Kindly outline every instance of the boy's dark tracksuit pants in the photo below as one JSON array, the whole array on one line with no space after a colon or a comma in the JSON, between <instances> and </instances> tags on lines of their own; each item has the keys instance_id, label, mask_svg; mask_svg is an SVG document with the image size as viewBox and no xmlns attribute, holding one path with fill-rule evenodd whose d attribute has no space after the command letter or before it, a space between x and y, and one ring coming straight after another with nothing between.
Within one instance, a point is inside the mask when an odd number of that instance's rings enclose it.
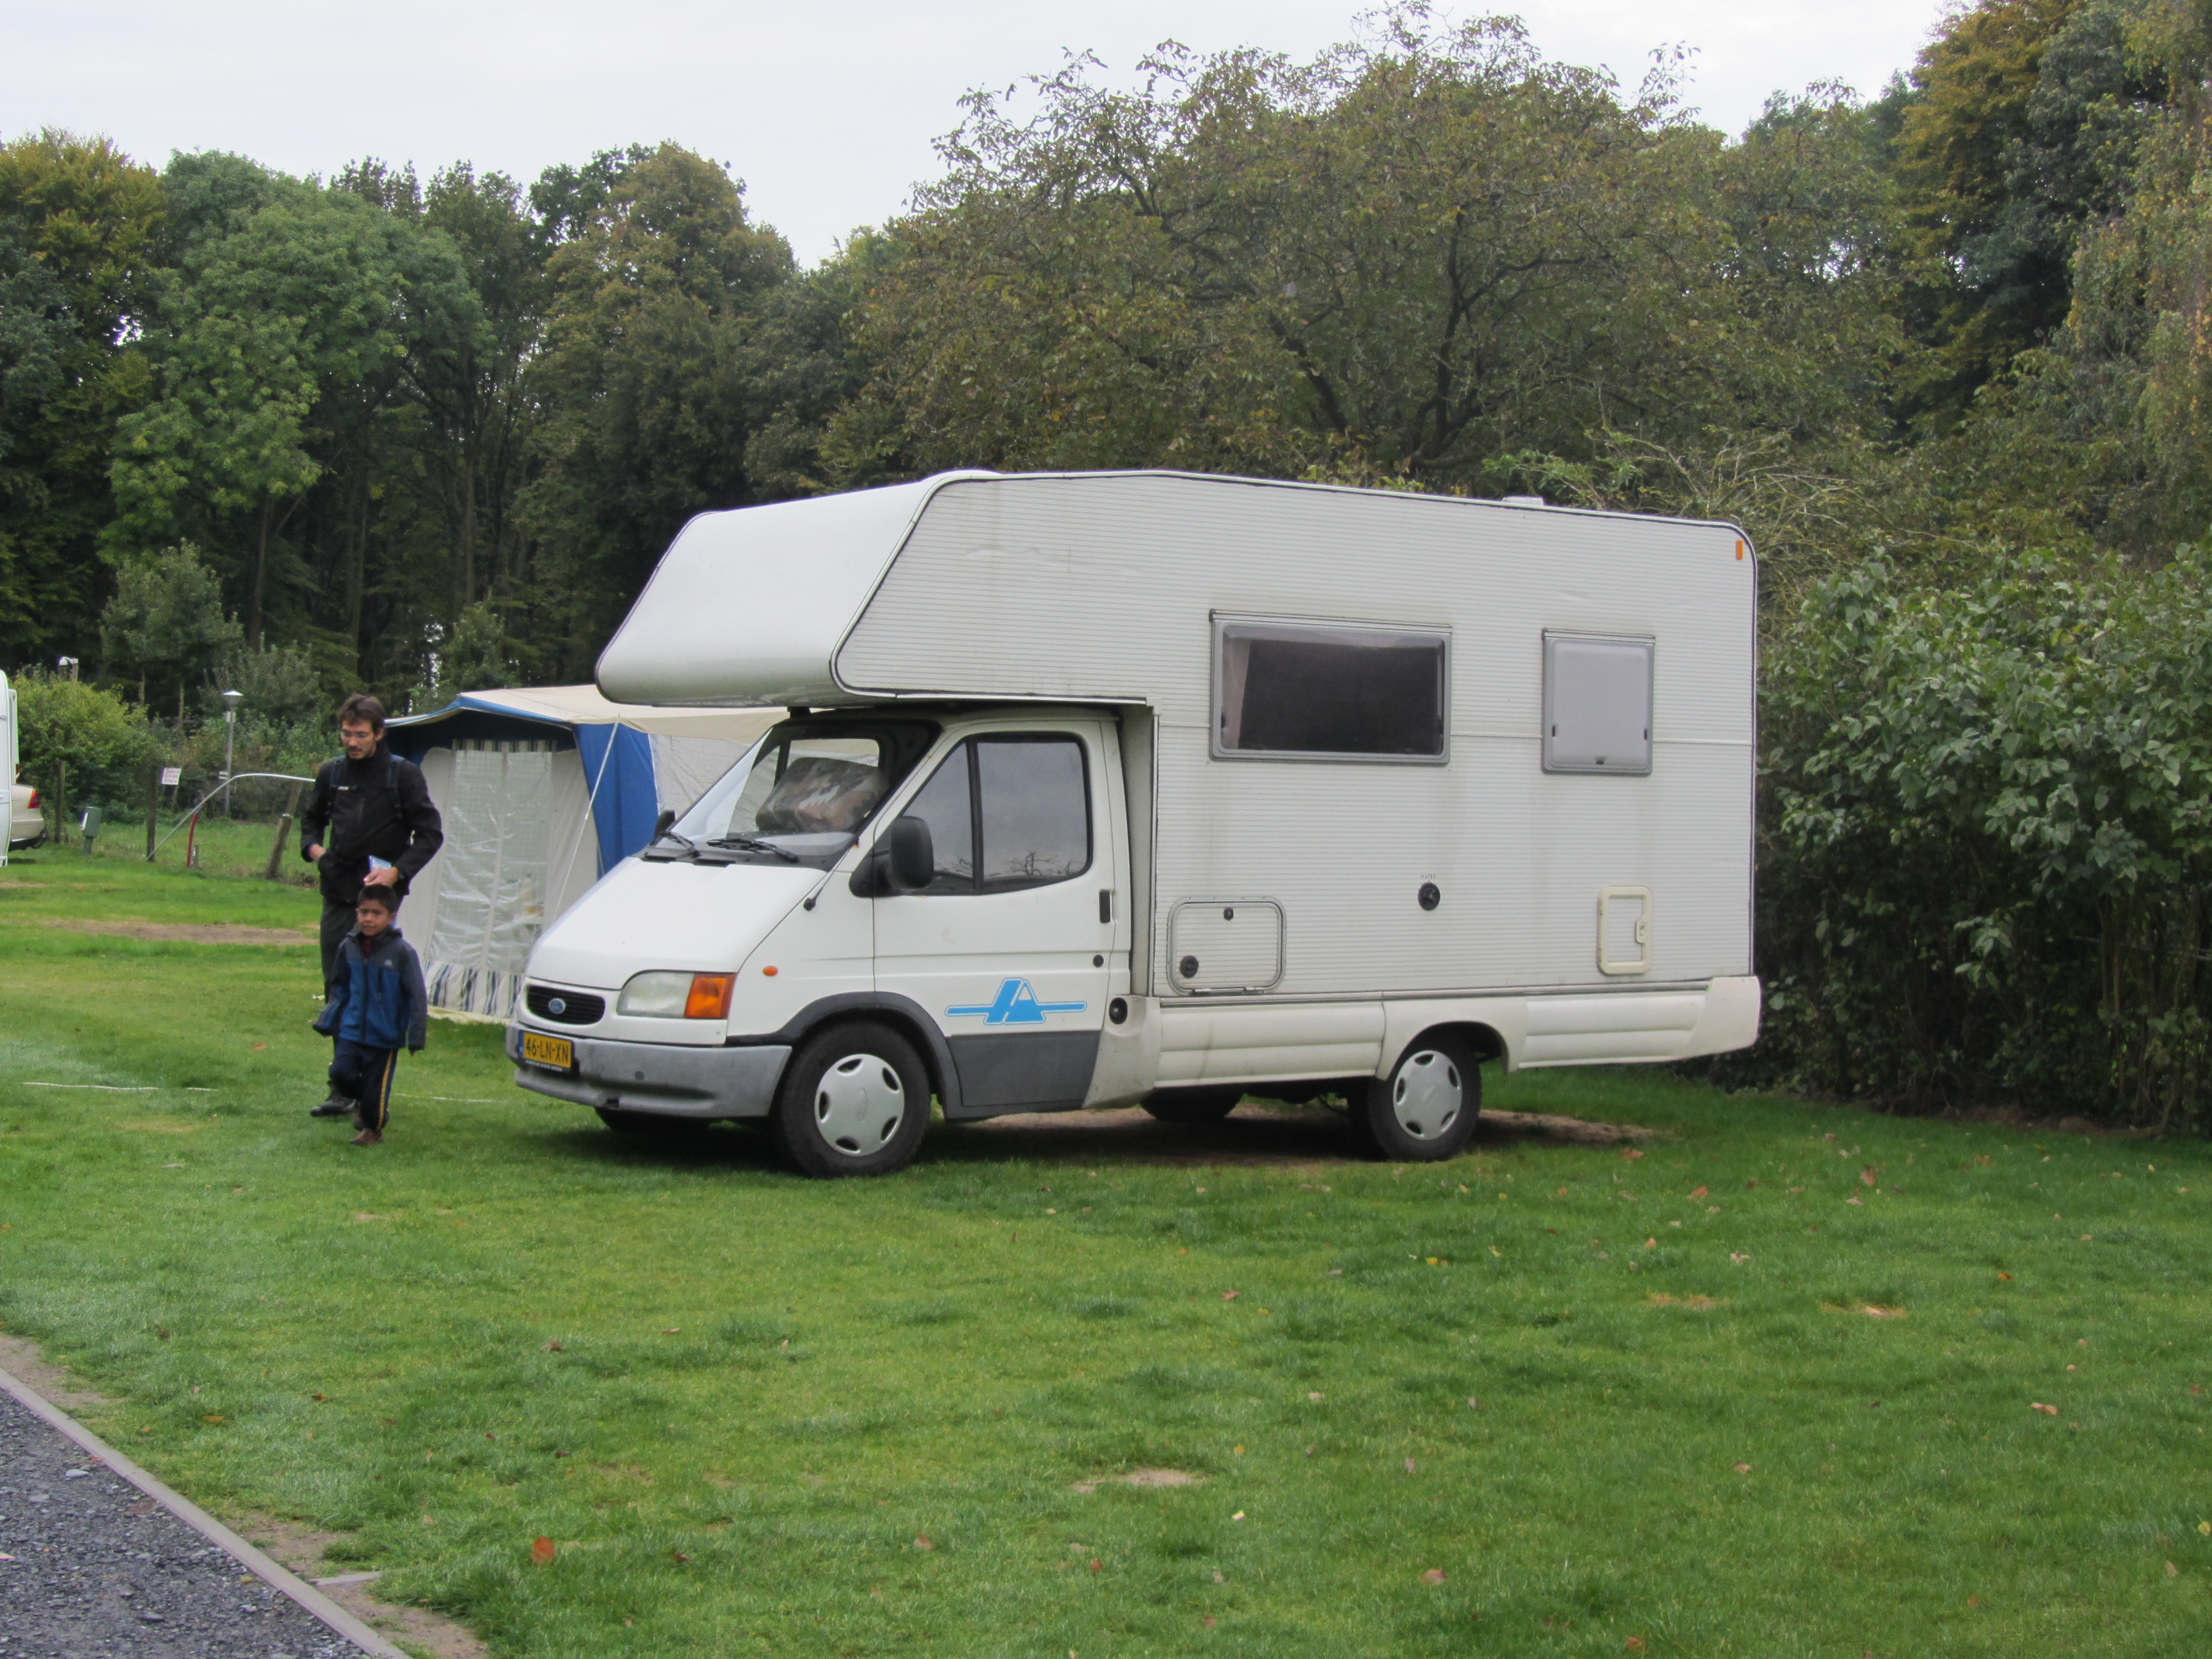
<instances>
[{"instance_id":1,"label":"boy's dark tracksuit pants","mask_svg":"<svg viewBox=\"0 0 2212 1659\"><path fill-rule=\"evenodd\" d=\"M341 1037L335 1040L333 1058L329 1073L333 1091L356 1101L362 1127L381 1133L388 1117L388 1106L399 1049L368 1047Z\"/></svg>"}]
</instances>

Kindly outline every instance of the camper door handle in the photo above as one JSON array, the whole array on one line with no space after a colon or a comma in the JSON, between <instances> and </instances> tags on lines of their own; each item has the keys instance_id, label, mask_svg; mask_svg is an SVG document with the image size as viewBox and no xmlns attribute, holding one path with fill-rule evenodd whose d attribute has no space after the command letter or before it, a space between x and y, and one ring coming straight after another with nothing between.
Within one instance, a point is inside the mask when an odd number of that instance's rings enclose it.
<instances>
[{"instance_id":1,"label":"camper door handle","mask_svg":"<svg viewBox=\"0 0 2212 1659\"><path fill-rule=\"evenodd\" d=\"M1113 919L1113 894L1111 890L1101 890L1098 897L1098 912L1099 921L1102 925L1110 924Z\"/></svg>"}]
</instances>

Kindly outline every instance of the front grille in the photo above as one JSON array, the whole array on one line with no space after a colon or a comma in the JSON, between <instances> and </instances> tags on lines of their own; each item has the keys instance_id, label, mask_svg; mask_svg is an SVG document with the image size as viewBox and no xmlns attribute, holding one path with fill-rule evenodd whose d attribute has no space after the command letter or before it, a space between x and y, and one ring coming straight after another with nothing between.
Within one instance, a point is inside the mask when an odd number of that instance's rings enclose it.
<instances>
[{"instance_id":1,"label":"front grille","mask_svg":"<svg viewBox=\"0 0 2212 1659\"><path fill-rule=\"evenodd\" d=\"M546 1020L574 1025L589 1025L598 1023L605 1015L606 1005L605 998L590 993L556 989L532 983L526 989L526 1005L531 1013Z\"/></svg>"}]
</instances>

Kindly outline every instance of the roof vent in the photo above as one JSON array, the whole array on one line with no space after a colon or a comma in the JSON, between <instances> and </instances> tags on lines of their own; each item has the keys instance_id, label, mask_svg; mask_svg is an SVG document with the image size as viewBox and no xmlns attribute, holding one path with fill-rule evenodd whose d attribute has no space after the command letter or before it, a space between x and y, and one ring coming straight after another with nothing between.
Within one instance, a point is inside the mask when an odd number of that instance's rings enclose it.
<instances>
[{"instance_id":1,"label":"roof vent","mask_svg":"<svg viewBox=\"0 0 2212 1659\"><path fill-rule=\"evenodd\" d=\"M1540 495L1518 495L1502 497L1503 504L1522 507L1544 507L1547 505L1544 498Z\"/></svg>"}]
</instances>

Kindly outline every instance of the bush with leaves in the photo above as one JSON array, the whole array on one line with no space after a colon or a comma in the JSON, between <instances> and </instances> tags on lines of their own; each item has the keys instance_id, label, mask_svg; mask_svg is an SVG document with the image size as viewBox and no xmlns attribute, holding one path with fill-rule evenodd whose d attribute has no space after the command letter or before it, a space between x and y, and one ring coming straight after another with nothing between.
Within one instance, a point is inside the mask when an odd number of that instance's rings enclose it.
<instances>
[{"instance_id":1,"label":"bush with leaves","mask_svg":"<svg viewBox=\"0 0 2212 1659\"><path fill-rule=\"evenodd\" d=\"M114 692L91 684L36 670L16 679L21 776L49 794L57 814L67 815L71 799L108 805L143 799L144 784L139 771L154 753L149 730L139 714Z\"/></svg>"},{"instance_id":2,"label":"bush with leaves","mask_svg":"<svg viewBox=\"0 0 2212 1659\"><path fill-rule=\"evenodd\" d=\"M2212 1119L2212 550L2192 547L2151 577L2033 559L1960 592L1914 587L1878 562L1817 585L1777 642L1765 693L1759 950L1771 997L1767 1036L1747 1066L1839 1094L1933 1104L2009 1097L2033 1108L2171 1125Z\"/></svg>"}]
</instances>

